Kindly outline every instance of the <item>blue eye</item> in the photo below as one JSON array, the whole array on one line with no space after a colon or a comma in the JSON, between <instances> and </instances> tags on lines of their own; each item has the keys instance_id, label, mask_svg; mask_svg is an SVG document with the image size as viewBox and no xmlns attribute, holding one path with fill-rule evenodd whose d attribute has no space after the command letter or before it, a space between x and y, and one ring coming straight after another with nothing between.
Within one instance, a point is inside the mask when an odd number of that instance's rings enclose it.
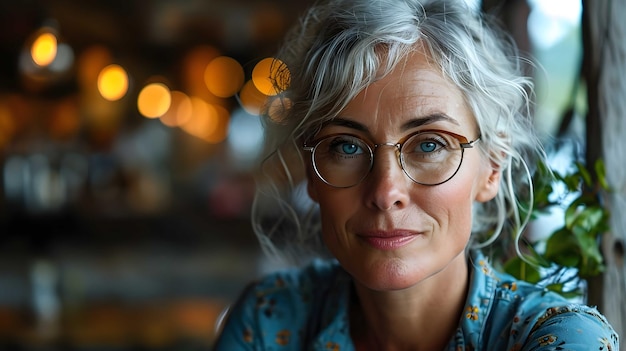
<instances>
[{"instance_id":1,"label":"blue eye","mask_svg":"<svg viewBox=\"0 0 626 351\"><path fill-rule=\"evenodd\" d=\"M341 150L346 154L352 155L358 152L359 148L357 145L349 143L345 143L341 145Z\"/></svg>"},{"instance_id":2,"label":"blue eye","mask_svg":"<svg viewBox=\"0 0 626 351\"><path fill-rule=\"evenodd\" d=\"M334 153L339 156L350 157L358 155L365 154L367 149L367 145L361 140L355 137L348 135L340 135L336 137L327 141L328 145L328 150Z\"/></svg>"},{"instance_id":3,"label":"blue eye","mask_svg":"<svg viewBox=\"0 0 626 351\"><path fill-rule=\"evenodd\" d=\"M435 142L429 141L425 141L427 142L422 142L420 145L420 150L423 152L429 153L434 151L437 149L437 145Z\"/></svg>"}]
</instances>

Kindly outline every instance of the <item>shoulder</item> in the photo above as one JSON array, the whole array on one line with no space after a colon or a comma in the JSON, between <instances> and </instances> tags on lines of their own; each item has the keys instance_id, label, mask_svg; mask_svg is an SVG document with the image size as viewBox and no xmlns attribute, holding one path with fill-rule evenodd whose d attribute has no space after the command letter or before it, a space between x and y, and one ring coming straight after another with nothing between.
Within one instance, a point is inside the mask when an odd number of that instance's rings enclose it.
<instances>
[{"instance_id":1,"label":"shoulder","mask_svg":"<svg viewBox=\"0 0 626 351\"><path fill-rule=\"evenodd\" d=\"M273 314L267 308L283 306L287 308L292 308L304 305L308 305L312 299L328 290L334 279L333 279L340 271L339 267L336 263L329 261L316 260L304 267L300 268L295 268L278 271L270 274L258 281L251 284L241 298L254 303L255 307L263 310L262 306L266 307L264 314L269 315Z\"/></svg>"},{"instance_id":2,"label":"shoulder","mask_svg":"<svg viewBox=\"0 0 626 351\"><path fill-rule=\"evenodd\" d=\"M566 305L551 307L542 312L535 321L529 331L529 336L526 341L526 347L540 350L544 347L550 349L558 348L572 350L619 350L619 344L618 335L605 318L597 309L589 306L577 304L570 304Z\"/></svg>"},{"instance_id":3,"label":"shoulder","mask_svg":"<svg viewBox=\"0 0 626 351\"><path fill-rule=\"evenodd\" d=\"M244 350L249 348L238 348L232 345L265 345L269 342L277 346L289 346L295 349L300 342L299 338L307 324L318 301L323 299L334 283L340 270L336 263L325 261L315 261L306 267L283 270L266 275L260 280L250 284L241 295L236 303L230 308L217 343L219 350Z\"/></svg>"},{"instance_id":4,"label":"shoulder","mask_svg":"<svg viewBox=\"0 0 626 351\"><path fill-rule=\"evenodd\" d=\"M507 345L507 350L552 350L556 349L579 350L618 350L618 336L606 319L597 309L583 304L573 303L560 295L542 287L518 280L506 274L495 273L495 286L489 318L494 329L490 332L485 332L493 342L497 340Z\"/></svg>"},{"instance_id":5,"label":"shoulder","mask_svg":"<svg viewBox=\"0 0 626 351\"><path fill-rule=\"evenodd\" d=\"M270 319L283 320L305 314L301 313L307 309L314 300L325 293L333 281L333 277L338 274L339 270L338 266L332 262L318 260L304 267L278 271L268 275L248 287L237 304L261 314ZM301 314L294 313L297 309Z\"/></svg>"}]
</instances>

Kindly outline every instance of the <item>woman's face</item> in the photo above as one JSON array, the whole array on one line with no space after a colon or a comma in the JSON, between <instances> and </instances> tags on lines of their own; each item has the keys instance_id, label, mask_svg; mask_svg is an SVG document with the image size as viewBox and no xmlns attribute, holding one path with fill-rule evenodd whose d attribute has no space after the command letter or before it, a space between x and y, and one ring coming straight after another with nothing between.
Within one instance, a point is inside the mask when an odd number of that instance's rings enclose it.
<instances>
[{"instance_id":1,"label":"woman's face","mask_svg":"<svg viewBox=\"0 0 626 351\"><path fill-rule=\"evenodd\" d=\"M442 271L455 259L464 259L464 250L470 237L472 217L472 202L493 199L498 189L499 175L476 148L465 149L461 166L455 176L443 184L432 186L419 185L405 175L398 161L393 146L383 145L374 150L374 164L368 176L356 186L345 188L336 188L326 184L316 176L310 164L308 174L308 190L312 199L320 204L323 240L330 251L357 282L375 290L392 290L410 287ZM335 120L325 125L315 139L337 133L349 133L376 144L394 143L411 133L422 130L435 129L452 132L464 136L469 140L475 140L479 135L474 118L459 89L445 79L438 70L430 66L425 55L415 53L384 78L373 83L348 104Z\"/></svg>"}]
</instances>

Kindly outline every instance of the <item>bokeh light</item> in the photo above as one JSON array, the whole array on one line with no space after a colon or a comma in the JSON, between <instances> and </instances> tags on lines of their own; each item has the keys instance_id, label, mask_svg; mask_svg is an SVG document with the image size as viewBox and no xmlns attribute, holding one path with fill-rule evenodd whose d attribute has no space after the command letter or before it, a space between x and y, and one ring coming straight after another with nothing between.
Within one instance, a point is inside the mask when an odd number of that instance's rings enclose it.
<instances>
[{"instance_id":1,"label":"bokeh light","mask_svg":"<svg viewBox=\"0 0 626 351\"><path fill-rule=\"evenodd\" d=\"M191 100L188 95L180 91L171 91L171 104L168 110L160 119L163 124L170 127L178 127L184 124L189 121L192 117L193 112L193 108Z\"/></svg>"},{"instance_id":2,"label":"bokeh light","mask_svg":"<svg viewBox=\"0 0 626 351\"><path fill-rule=\"evenodd\" d=\"M217 125L217 124L214 118L215 113L210 104L198 97L192 96L191 98L192 110L192 117L185 123L181 125L181 128L188 133L201 139L204 139L204 136L213 132Z\"/></svg>"},{"instance_id":3,"label":"bokeh light","mask_svg":"<svg viewBox=\"0 0 626 351\"><path fill-rule=\"evenodd\" d=\"M236 94L241 88L245 79L243 68L239 62L232 58L225 56L221 56L212 60L207 66L204 73L204 77L205 83L209 91L215 95L222 98L227 98Z\"/></svg>"},{"instance_id":4,"label":"bokeh light","mask_svg":"<svg viewBox=\"0 0 626 351\"><path fill-rule=\"evenodd\" d=\"M128 75L124 69L120 65L112 64L105 67L100 73L98 77L97 84L99 92L106 100L113 101L117 101L127 94L129 82Z\"/></svg>"},{"instance_id":5,"label":"bokeh light","mask_svg":"<svg viewBox=\"0 0 626 351\"><path fill-rule=\"evenodd\" d=\"M249 80L243 87L240 92L239 98L242 106L247 113L254 115L259 115L264 105L266 104L268 97L257 89L255 85L252 80Z\"/></svg>"},{"instance_id":6,"label":"bokeh light","mask_svg":"<svg viewBox=\"0 0 626 351\"><path fill-rule=\"evenodd\" d=\"M224 107L208 103L202 99L194 96L190 98L193 112L191 118L185 123L180 126L185 132L209 143L215 144L221 142L226 138L230 114Z\"/></svg>"},{"instance_id":7,"label":"bokeh light","mask_svg":"<svg viewBox=\"0 0 626 351\"><path fill-rule=\"evenodd\" d=\"M263 127L260 119L247 113L242 109L236 109L233 113L230 123L230 133L227 141L229 146L232 151L232 157L238 161L237 164L248 165L262 154L264 137Z\"/></svg>"},{"instance_id":8,"label":"bokeh light","mask_svg":"<svg viewBox=\"0 0 626 351\"><path fill-rule=\"evenodd\" d=\"M147 118L156 118L160 117L167 112L171 104L171 96L169 88L164 83L152 83L145 86L139 93L137 101L137 106L140 114Z\"/></svg>"},{"instance_id":9,"label":"bokeh light","mask_svg":"<svg viewBox=\"0 0 626 351\"><path fill-rule=\"evenodd\" d=\"M271 120L277 123L284 123L287 114L292 105L292 103L290 99L282 97L273 97L269 102L267 108L267 114Z\"/></svg>"},{"instance_id":10,"label":"bokeh light","mask_svg":"<svg viewBox=\"0 0 626 351\"><path fill-rule=\"evenodd\" d=\"M48 32L43 32L35 39L31 47L31 56L34 62L39 66L45 67L51 64L54 60L57 54L58 45L56 36L52 33Z\"/></svg>"},{"instance_id":11,"label":"bokeh light","mask_svg":"<svg viewBox=\"0 0 626 351\"><path fill-rule=\"evenodd\" d=\"M290 74L285 64L280 60L273 58L265 58L257 63L254 68L252 74L252 80L258 91L268 96L272 96L284 91L288 87L290 79Z\"/></svg>"}]
</instances>

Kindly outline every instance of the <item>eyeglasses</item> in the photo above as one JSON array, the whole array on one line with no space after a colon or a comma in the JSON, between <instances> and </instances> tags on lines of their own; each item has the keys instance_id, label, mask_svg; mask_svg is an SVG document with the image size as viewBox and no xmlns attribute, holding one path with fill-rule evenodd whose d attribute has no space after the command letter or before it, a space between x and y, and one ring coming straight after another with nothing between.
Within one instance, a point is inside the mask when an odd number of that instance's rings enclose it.
<instances>
[{"instance_id":1,"label":"eyeglasses","mask_svg":"<svg viewBox=\"0 0 626 351\"><path fill-rule=\"evenodd\" d=\"M334 134L323 137L310 143L311 146L304 145L302 150L311 152L312 165L318 177L328 185L339 188L348 188L358 184L365 179L373 167L375 150L382 146L391 146L396 148L396 156L404 173L412 180L418 184L434 186L444 183L451 179L458 171L461 165L465 149L473 148L474 144L480 140L480 136L472 141L468 141L466 137L450 132L441 130L423 130L406 136L396 143L389 143L373 144L351 134Z\"/></svg>"}]
</instances>

